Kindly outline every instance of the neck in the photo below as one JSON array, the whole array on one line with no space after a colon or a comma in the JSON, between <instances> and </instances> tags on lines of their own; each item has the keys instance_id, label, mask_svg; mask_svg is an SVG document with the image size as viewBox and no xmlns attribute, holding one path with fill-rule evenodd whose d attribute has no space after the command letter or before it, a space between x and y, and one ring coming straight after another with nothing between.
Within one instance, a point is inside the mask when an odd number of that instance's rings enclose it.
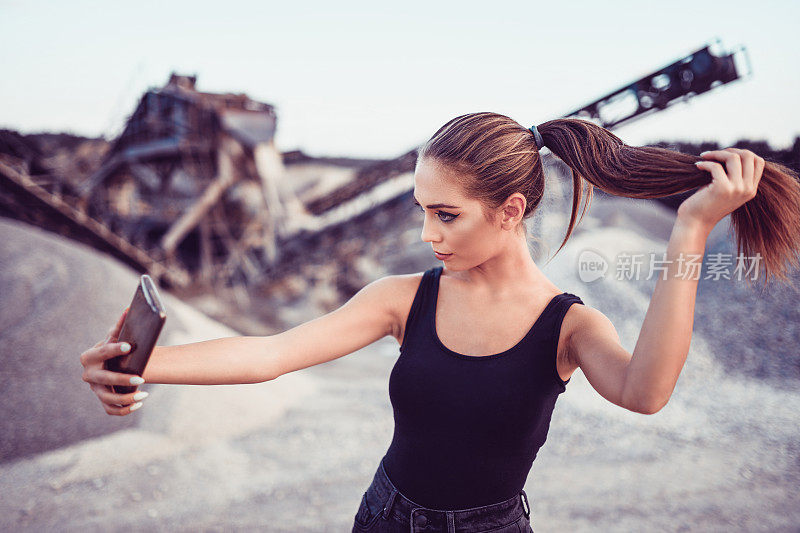
<instances>
[{"instance_id":1,"label":"neck","mask_svg":"<svg viewBox=\"0 0 800 533\"><path fill-rule=\"evenodd\" d=\"M502 246L494 256L479 265L459 273L459 277L478 291L500 296L511 295L517 291L520 286L531 287L544 284L553 285L543 274L531 256L525 236L521 235L510 239L506 246Z\"/></svg>"}]
</instances>

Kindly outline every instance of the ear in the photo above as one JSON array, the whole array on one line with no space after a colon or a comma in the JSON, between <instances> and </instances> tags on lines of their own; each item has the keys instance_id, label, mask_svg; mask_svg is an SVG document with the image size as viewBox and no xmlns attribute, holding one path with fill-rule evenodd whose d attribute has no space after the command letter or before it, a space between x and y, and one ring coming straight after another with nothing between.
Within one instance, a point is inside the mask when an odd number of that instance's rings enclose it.
<instances>
[{"instance_id":1,"label":"ear","mask_svg":"<svg viewBox=\"0 0 800 533\"><path fill-rule=\"evenodd\" d=\"M513 229L519 225L522 220L526 207L526 201L523 195L517 192L512 194L504 203L500 209L500 224L503 229Z\"/></svg>"}]
</instances>

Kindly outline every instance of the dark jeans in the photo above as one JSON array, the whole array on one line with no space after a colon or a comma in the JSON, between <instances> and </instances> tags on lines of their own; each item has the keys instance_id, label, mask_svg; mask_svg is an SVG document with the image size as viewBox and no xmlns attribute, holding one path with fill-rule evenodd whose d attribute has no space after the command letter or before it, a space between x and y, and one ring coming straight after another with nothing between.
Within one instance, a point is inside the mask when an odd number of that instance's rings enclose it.
<instances>
[{"instance_id":1,"label":"dark jeans","mask_svg":"<svg viewBox=\"0 0 800 533\"><path fill-rule=\"evenodd\" d=\"M469 509L451 510L438 510L426 508L412 501L398 491L386 474L382 459L371 484L363 496L355 518L352 532L413 533L431 532L454 533L518 533L533 532L530 523L530 509L525 491L503 502Z\"/></svg>"}]
</instances>

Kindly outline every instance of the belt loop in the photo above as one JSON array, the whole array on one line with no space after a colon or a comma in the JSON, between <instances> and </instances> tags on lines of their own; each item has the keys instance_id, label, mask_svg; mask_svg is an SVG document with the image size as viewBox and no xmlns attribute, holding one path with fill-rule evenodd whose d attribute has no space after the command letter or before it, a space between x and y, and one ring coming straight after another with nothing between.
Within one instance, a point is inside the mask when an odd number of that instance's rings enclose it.
<instances>
[{"instance_id":1,"label":"belt loop","mask_svg":"<svg viewBox=\"0 0 800 533\"><path fill-rule=\"evenodd\" d=\"M392 488L390 496L383 510L382 515L384 520L387 520L390 516L390 515L397 491Z\"/></svg>"},{"instance_id":2,"label":"belt loop","mask_svg":"<svg viewBox=\"0 0 800 533\"><path fill-rule=\"evenodd\" d=\"M527 519L531 518L530 517L530 507L528 501L527 496L524 490L521 490L521 495L524 500L523 510Z\"/></svg>"},{"instance_id":3,"label":"belt loop","mask_svg":"<svg viewBox=\"0 0 800 533\"><path fill-rule=\"evenodd\" d=\"M446 511L447 533L456 533L456 530L454 522L454 511Z\"/></svg>"}]
</instances>

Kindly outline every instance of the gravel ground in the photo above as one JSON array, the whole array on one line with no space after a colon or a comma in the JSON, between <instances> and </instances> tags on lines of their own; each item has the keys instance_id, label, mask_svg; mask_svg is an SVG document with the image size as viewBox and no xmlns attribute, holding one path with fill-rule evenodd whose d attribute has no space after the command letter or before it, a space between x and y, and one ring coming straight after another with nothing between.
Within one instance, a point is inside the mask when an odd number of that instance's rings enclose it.
<instances>
[{"instance_id":1,"label":"gravel ground","mask_svg":"<svg viewBox=\"0 0 800 533\"><path fill-rule=\"evenodd\" d=\"M383 340L350 356L258 385L227 387L228 392L194 390L195 401L209 407L195 410L187 404L174 419L192 415L171 430L159 429L163 405L173 389L194 387L153 385L146 406L134 415L142 419L140 427L0 466L0 529L18 531L348 531L360 499L392 437L392 416L386 388L396 349L393 340ZM689 365L669 405L656 415L645 416L627 412L602 400L578 372L555 407L551 431L527 481L535 531L797 531L800 515L794 495L799 482L797 419L798 391L784 392L757 382L718 376L712 396L698 365ZM302 401L296 402L278 418L253 422L253 404L268 400L273 388L300 394L292 382L298 376L309 382Z\"/></svg>"}]
</instances>

